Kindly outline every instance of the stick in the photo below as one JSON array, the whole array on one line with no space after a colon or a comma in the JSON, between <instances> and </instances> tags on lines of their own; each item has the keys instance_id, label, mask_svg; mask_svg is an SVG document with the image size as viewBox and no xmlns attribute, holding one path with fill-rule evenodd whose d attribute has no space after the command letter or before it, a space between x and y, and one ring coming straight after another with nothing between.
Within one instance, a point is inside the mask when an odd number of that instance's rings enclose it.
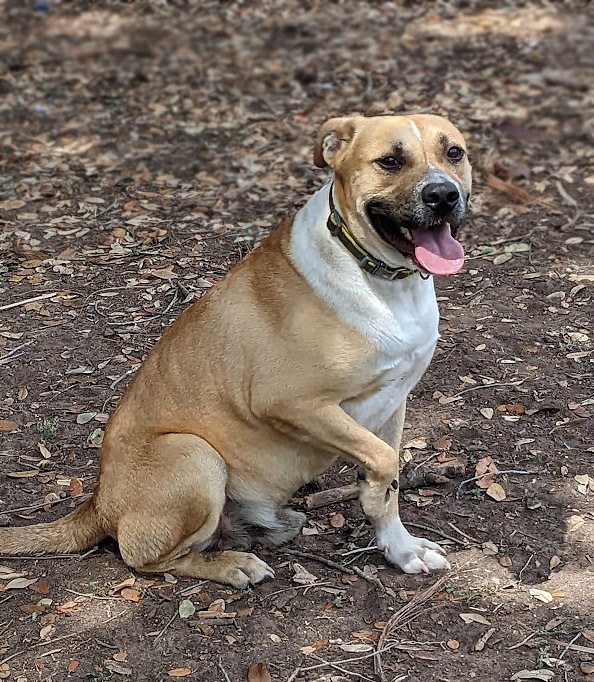
<instances>
[{"instance_id":1,"label":"stick","mask_svg":"<svg viewBox=\"0 0 594 682\"><path fill-rule=\"evenodd\" d=\"M438 580L432 585L421 592L417 592L411 600L392 615L384 627L377 646L376 655L374 658L374 671L380 678L382 682L386 682L386 677L382 666L381 657L381 653L385 648L385 642L393 631L398 629L418 616L421 612L418 608L431 599L452 576L444 576Z\"/></svg>"},{"instance_id":2,"label":"stick","mask_svg":"<svg viewBox=\"0 0 594 682\"><path fill-rule=\"evenodd\" d=\"M493 476L493 477L507 474L512 475L534 475L538 473L534 471L516 470L502 470L500 471L490 472L464 480L459 485L456 491L456 499L460 498L459 497L460 491L463 486L469 483L480 480L488 476Z\"/></svg>"},{"instance_id":3,"label":"stick","mask_svg":"<svg viewBox=\"0 0 594 682\"><path fill-rule=\"evenodd\" d=\"M47 292L38 296L26 299L8 304L0 306L0 311L2 311L10 309L33 302L34 302L51 298L63 293L68 293L66 292L59 291L57 292Z\"/></svg>"},{"instance_id":4,"label":"stick","mask_svg":"<svg viewBox=\"0 0 594 682\"><path fill-rule=\"evenodd\" d=\"M23 348L32 344L33 340L28 342L24 343L16 347L0 358L0 364L5 364L5 360L6 361L18 351Z\"/></svg>"},{"instance_id":5,"label":"stick","mask_svg":"<svg viewBox=\"0 0 594 682\"><path fill-rule=\"evenodd\" d=\"M47 645L70 638L79 636L85 633L76 632L58 637L51 640L34 643L27 649L20 650L11 655L0 660L0 665L1 665L23 654L28 652L30 648L34 648ZM102 626L103 626L128 612L129 608L124 610L102 622Z\"/></svg>"},{"instance_id":6,"label":"stick","mask_svg":"<svg viewBox=\"0 0 594 682\"><path fill-rule=\"evenodd\" d=\"M451 528L457 532L463 537L474 543L478 543L480 541L467 534L461 530L451 522L448 521L447 523Z\"/></svg>"},{"instance_id":7,"label":"stick","mask_svg":"<svg viewBox=\"0 0 594 682\"><path fill-rule=\"evenodd\" d=\"M322 658L316 654L312 654L312 657L322 662L323 666L328 666L341 672L347 675L351 675L362 679L368 682L372 682L374 681L370 678L355 672L347 670L341 667L334 663L326 661Z\"/></svg>"},{"instance_id":8,"label":"stick","mask_svg":"<svg viewBox=\"0 0 594 682\"><path fill-rule=\"evenodd\" d=\"M287 682L294 682L294 681L297 677L301 671L301 667L297 667L290 676L287 680Z\"/></svg>"},{"instance_id":9,"label":"stick","mask_svg":"<svg viewBox=\"0 0 594 682\"><path fill-rule=\"evenodd\" d=\"M464 389L450 397L455 398L472 391L474 391L493 387L510 386L519 386L526 380L522 380L518 382L504 383L497 383L483 384Z\"/></svg>"},{"instance_id":10,"label":"stick","mask_svg":"<svg viewBox=\"0 0 594 682\"><path fill-rule=\"evenodd\" d=\"M571 650L590 654L594 654L594 647L586 647L574 644L570 642L569 644L560 640L552 639L550 641L560 646L566 646L566 648ZM571 641L575 641L576 637Z\"/></svg>"},{"instance_id":11,"label":"stick","mask_svg":"<svg viewBox=\"0 0 594 682\"><path fill-rule=\"evenodd\" d=\"M461 541L455 537L447 534L441 531L428 526L411 522L407 522L406 525L433 533L453 542L459 545L466 547L467 543Z\"/></svg>"},{"instance_id":12,"label":"stick","mask_svg":"<svg viewBox=\"0 0 594 682\"><path fill-rule=\"evenodd\" d=\"M178 615L177 611L176 611L163 628L157 635L155 638L154 642L157 642L162 636Z\"/></svg>"},{"instance_id":13,"label":"stick","mask_svg":"<svg viewBox=\"0 0 594 682\"><path fill-rule=\"evenodd\" d=\"M305 505L308 510L312 510L317 508L355 499L359 496L359 490L356 484L348 485L321 491L306 496L305 501Z\"/></svg>"},{"instance_id":14,"label":"stick","mask_svg":"<svg viewBox=\"0 0 594 682\"><path fill-rule=\"evenodd\" d=\"M288 549L284 549L284 553L315 561L322 564L348 574L355 574L361 577L368 582L374 585L383 592L385 591L385 587L378 578L368 575L360 569L356 567L347 567L331 560L317 555L297 550Z\"/></svg>"},{"instance_id":15,"label":"stick","mask_svg":"<svg viewBox=\"0 0 594 682\"><path fill-rule=\"evenodd\" d=\"M23 507L4 510L3 514L4 513L8 514L21 512L24 511L30 511L46 507L46 506L50 507L67 501L80 500L82 501L92 496L92 492L78 496L74 497L69 497L61 498L57 500L47 502L43 502Z\"/></svg>"},{"instance_id":16,"label":"stick","mask_svg":"<svg viewBox=\"0 0 594 682\"><path fill-rule=\"evenodd\" d=\"M565 647L559 657L559 661L563 659L563 658L567 652L574 644L580 636L581 635L581 631L579 631Z\"/></svg>"},{"instance_id":17,"label":"stick","mask_svg":"<svg viewBox=\"0 0 594 682\"><path fill-rule=\"evenodd\" d=\"M219 657L218 666L219 668L223 674L226 681L227 682L231 682L231 681L224 667L223 666L221 659Z\"/></svg>"}]
</instances>

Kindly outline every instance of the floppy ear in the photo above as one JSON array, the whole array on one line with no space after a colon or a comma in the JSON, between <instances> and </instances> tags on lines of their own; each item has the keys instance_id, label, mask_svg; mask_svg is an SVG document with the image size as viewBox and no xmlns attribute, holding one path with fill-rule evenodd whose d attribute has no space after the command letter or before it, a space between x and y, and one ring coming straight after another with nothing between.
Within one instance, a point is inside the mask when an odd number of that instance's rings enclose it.
<instances>
[{"instance_id":1,"label":"floppy ear","mask_svg":"<svg viewBox=\"0 0 594 682\"><path fill-rule=\"evenodd\" d=\"M317 167L322 168L329 165L333 167L333 161L338 151L345 147L351 139L354 133L356 125L357 117L352 116L350 117L340 117L331 119L322 126L318 134L314 149L314 163Z\"/></svg>"}]
</instances>

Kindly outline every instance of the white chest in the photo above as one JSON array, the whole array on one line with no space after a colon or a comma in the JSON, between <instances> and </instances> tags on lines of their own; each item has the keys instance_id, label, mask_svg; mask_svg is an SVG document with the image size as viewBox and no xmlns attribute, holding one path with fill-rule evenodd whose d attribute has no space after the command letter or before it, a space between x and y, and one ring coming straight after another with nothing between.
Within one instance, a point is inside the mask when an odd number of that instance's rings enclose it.
<instances>
[{"instance_id":1,"label":"white chest","mask_svg":"<svg viewBox=\"0 0 594 682\"><path fill-rule=\"evenodd\" d=\"M345 402L342 407L357 422L377 435L394 415L398 408L421 378L430 363L437 340L437 323L432 324L433 320L427 320L426 324L417 324L417 330L424 329L425 333L414 338L414 343L407 344L406 350L392 357L381 355L370 381L374 383L374 390L367 392L362 396Z\"/></svg>"}]
</instances>

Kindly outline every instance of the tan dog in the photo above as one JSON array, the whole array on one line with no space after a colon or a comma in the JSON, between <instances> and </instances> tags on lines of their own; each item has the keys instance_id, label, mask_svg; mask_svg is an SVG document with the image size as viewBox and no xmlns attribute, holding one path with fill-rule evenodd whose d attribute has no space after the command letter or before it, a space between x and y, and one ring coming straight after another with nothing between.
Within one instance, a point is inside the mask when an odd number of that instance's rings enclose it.
<instances>
[{"instance_id":1,"label":"tan dog","mask_svg":"<svg viewBox=\"0 0 594 682\"><path fill-rule=\"evenodd\" d=\"M387 560L410 573L450 567L439 545L410 535L400 520L394 482L399 472L399 449L407 396L429 364L438 336L438 313L431 274L451 274L463 265L463 251L455 236L466 212L472 177L462 135L447 121L434 115L337 118L323 125L315 147L315 164L334 168L334 184L319 189L292 221L287 221L206 296L183 312L147 357L108 424L103 445L99 481L93 496L67 517L49 524L0 529L0 554L79 551L109 536L117 539L124 562L141 572L164 572L215 580L242 588L274 575L270 566L246 551L254 539L276 546L299 534L305 515L283 508L292 494L342 456L360 467L360 500Z\"/></svg>"}]
</instances>

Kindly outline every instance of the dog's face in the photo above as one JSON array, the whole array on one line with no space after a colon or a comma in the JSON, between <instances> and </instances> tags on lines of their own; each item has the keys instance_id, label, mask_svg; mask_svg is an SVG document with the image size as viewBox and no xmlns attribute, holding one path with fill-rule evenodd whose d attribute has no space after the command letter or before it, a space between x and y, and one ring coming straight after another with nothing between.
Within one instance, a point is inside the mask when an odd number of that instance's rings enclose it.
<instances>
[{"instance_id":1,"label":"dog's face","mask_svg":"<svg viewBox=\"0 0 594 682\"><path fill-rule=\"evenodd\" d=\"M349 117L331 119L320 129L313 159L318 167L331 166L335 172L335 195L344 218L356 237L373 253L378 253L394 264L402 261L402 257L411 259L425 271L438 275L452 274L459 271L464 261L464 252L456 237L466 216L471 187L471 172L464 139L456 127L442 117L432 115Z\"/></svg>"}]
</instances>

